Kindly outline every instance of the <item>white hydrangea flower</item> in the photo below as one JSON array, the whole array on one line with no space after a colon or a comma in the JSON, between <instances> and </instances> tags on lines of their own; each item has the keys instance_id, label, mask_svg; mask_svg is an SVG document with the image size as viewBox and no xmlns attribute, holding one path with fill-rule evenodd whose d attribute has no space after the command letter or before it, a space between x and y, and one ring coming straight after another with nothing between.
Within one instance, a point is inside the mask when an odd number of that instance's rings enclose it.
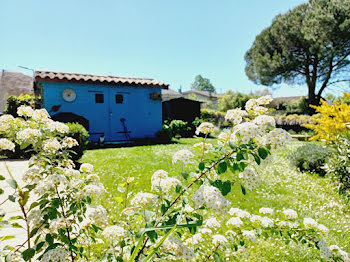
<instances>
[{"instance_id":1,"label":"white hydrangea flower","mask_svg":"<svg viewBox=\"0 0 350 262\"><path fill-rule=\"evenodd\" d=\"M246 102L245 109L248 111L253 110L260 105L258 101L256 100L258 99L250 99Z\"/></svg>"},{"instance_id":2,"label":"white hydrangea flower","mask_svg":"<svg viewBox=\"0 0 350 262\"><path fill-rule=\"evenodd\" d=\"M305 227L305 228L309 229L310 228L316 229L317 227L317 223L314 219L307 217L303 219L303 223Z\"/></svg>"},{"instance_id":3,"label":"white hydrangea flower","mask_svg":"<svg viewBox=\"0 0 350 262\"><path fill-rule=\"evenodd\" d=\"M70 221L68 219L62 218L56 218L58 219L51 220L49 224L49 230L56 233L59 229L64 229L68 226L70 225Z\"/></svg>"},{"instance_id":4,"label":"white hydrangea flower","mask_svg":"<svg viewBox=\"0 0 350 262\"><path fill-rule=\"evenodd\" d=\"M0 151L3 150L15 151L15 144L9 140L5 138L0 138Z\"/></svg>"},{"instance_id":5,"label":"white hydrangea flower","mask_svg":"<svg viewBox=\"0 0 350 262\"><path fill-rule=\"evenodd\" d=\"M0 116L0 123L6 123L14 121L14 117L13 116L8 114L3 114L5 115Z\"/></svg>"},{"instance_id":6,"label":"white hydrangea flower","mask_svg":"<svg viewBox=\"0 0 350 262\"><path fill-rule=\"evenodd\" d=\"M243 225L243 224L242 220L238 217L233 217L229 219L226 223L226 225L230 225L234 227L239 227Z\"/></svg>"},{"instance_id":7,"label":"white hydrangea flower","mask_svg":"<svg viewBox=\"0 0 350 262\"><path fill-rule=\"evenodd\" d=\"M67 251L64 249L60 247L57 247L57 248L49 250L49 251L45 253L40 261L43 262L65 262L69 255Z\"/></svg>"},{"instance_id":8,"label":"white hydrangea flower","mask_svg":"<svg viewBox=\"0 0 350 262\"><path fill-rule=\"evenodd\" d=\"M88 180L86 181L93 182L100 182L100 177L96 174L89 174L86 179Z\"/></svg>"},{"instance_id":9,"label":"white hydrangea flower","mask_svg":"<svg viewBox=\"0 0 350 262\"><path fill-rule=\"evenodd\" d=\"M185 259L183 260L189 262L192 261L195 257L195 253L184 244L182 243L180 239L179 239L175 237L171 236L166 239L161 247L163 251L167 252L166 251L170 252L174 254L176 259Z\"/></svg>"},{"instance_id":10,"label":"white hydrangea flower","mask_svg":"<svg viewBox=\"0 0 350 262\"><path fill-rule=\"evenodd\" d=\"M231 208L228 212L231 216L235 216L241 218L250 218L251 216L249 212L242 210L238 208Z\"/></svg>"},{"instance_id":11,"label":"white hydrangea flower","mask_svg":"<svg viewBox=\"0 0 350 262\"><path fill-rule=\"evenodd\" d=\"M35 188L34 191L35 194L39 195L39 196L49 192L50 190L51 192L54 188L54 185L50 182L48 180L44 180L40 182L39 183Z\"/></svg>"},{"instance_id":12,"label":"white hydrangea flower","mask_svg":"<svg viewBox=\"0 0 350 262\"><path fill-rule=\"evenodd\" d=\"M32 117L31 116L33 115L34 111L32 107L24 105L22 105L17 108L17 112L18 116Z\"/></svg>"},{"instance_id":13,"label":"white hydrangea flower","mask_svg":"<svg viewBox=\"0 0 350 262\"><path fill-rule=\"evenodd\" d=\"M107 224L107 212L105 208L103 206L99 205L95 207L88 206L90 207L87 208L86 215L92 222L94 224L98 226L103 226Z\"/></svg>"},{"instance_id":14,"label":"white hydrangea flower","mask_svg":"<svg viewBox=\"0 0 350 262\"><path fill-rule=\"evenodd\" d=\"M50 116L46 110L47 109L37 109L33 111L32 117L33 119L39 121L45 121L49 119L50 117Z\"/></svg>"},{"instance_id":15,"label":"white hydrangea flower","mask_svg":"<svg viewBox=\"0 0 350 262\"><path fill-rule=\"evenodd\" d=\"M214 130L214 125L212 123L206 122L204 122L200 124L197 128L195 133L197 134L195 135L198 135L202 133L203 134L207 135L213 132Z\"/></svg>"},{"instance_id":16,"label":"white hydrangea flower","mask_svg":"<svg viewBox=\"0 0 350 262\"><path fill-rule=\"evenodd\" d=\"M173 155L172 160L173 164L174 164L179 161L184 162L182 163L187 164L191 162L191 160L194 156L194 154L188 150L187 149L183 149L178 151Z\"/></svg>"},{"instance_id":17,"label":"white hydrangea flower","mask_svg":"<svg viewBox=\"0 0 350 262\"><path fill-rule=\"evenodd\" d=\"M217 143L221 145L223 145L228 142L230 141L234 142L235 140L235 136L232 132L228 131L224 131L220 133L218 137L218 141Z\"/></svg>"},{"instance_id":18,"label":"white hydrangea flower","mask_svg":"<svg viewBox=\"0 0 350 262\"><path fill-rule=\"evenodd\" d=\"M27 170L24 174L22 178L25 183L39 183L43 178L42 173L41 175L41 171L37 166L33 166Z\"/></svg>"},{"instance_id":19,"label":"white hydrangea flower","mask_svg":"<svg viewBox=\"0 0 350 262\"><path fill-rule=\"evenodd\" d=\"M42 214L40 209L38 208L33 208L29 213L27 217L29 223L32 228L36 227L40 225L42 220Z\"/></svg>"},{"instance_id":20,"label":"white hydrangea flower","mask_svg":"<svg viewBox=\"0 0 350 262\"><path fill-rule=\"evenodd\" d=\"M201 233L197 233L193 235L190 238L186 239L185 243L188 245L192 245L195 246L203 242L204 240Z\"/></svg>"},{"instance_id":21,"label":"white hydrangea flower","mask_svg":"<svg viewBox=\"0 0 350 262\"><path fill-rule=\"evenodd\" d=\"M298 216L297 212L291 209L284 209L282 213L284 214L286 219L288 220L289 219L294 219L298 218Z\"/></svg>"},{"instance_id":22,"label":"white hydrangea flower","mask_svg":"<svg viewBox=\"0 0 350 262\"><path fill-rule=\"evenodd\" d=\"M254 123L259 126L268 126L275 127L276 125L275 119L271 116L265 115L260 115L256 117L253 121L253 123Z\"/></svg>"},{"instance_id":23,"label":"white hydrangea flower","mask_svg":"<svg viewBox=\"0 0 350 262\"><path fill-rule=\"evenodd\" d=\"M273 148L277 149L281 147L287 142L291 140L291 135L286 131L280 128L276 128L270 132L263 137L264 143L266 145L270 144L272 148Z\"/></svg>"},{"instance_id":24,"label":"white hydrangea flower","mask_svg":"<svg viewBox=\"0 0 350 262\"><path fill-rule=\"evenodd\" d=\"M80 172L78 170L71 168L66 168L64 172L66 176L70 177L71 178L79 178L80 176Z\"/></svg>"},{"instance_id":25,"label":"white hydrangea flower","mask_svg":"<svg viewBox=\"0 0 350 262\"><path fill-rule=\"evenodd\" d=\"M56 121L49 121L47 125L47 127L51 132L55 132L55 131L60 133L63 134L64 134L69 132L69 128L66 124Z\"/></svg>"},{"instance_id":26,"label":"white hydrangea flower","mask_svg":"<svg viewBox=\"0 0 350 262\"><path fill-rule=\"evenodd\" d=\"M256 99L256 102L260 105L266 105L270 103L273 99L272 99L271 95L267 95L260 97Z\"/></svg>"},{"instance_id":27,"label":"white hydrangea flower","mask_svg":"<svg viewBox=\"0 0 350 262\"><path fill-rule=\"evenodd\" d=\"M160 189L166 192L168 192L172 189L171 188L175 187L179 184L181 184L181 182L177 179L172 177L168 177L168 173L166 171L162 170L158 170L152 175L151 180L152 190L158 190Z\"/></svg>"},{"instance_id":28,"label":"white hydrangea flower","mask_svg":"<svg viewBox=\"0 0 350 262\"><path fill-rule=\"evenodd\" d=\"M260 178L253 168L251 167L247 167L243 172L239 173L239 178L241 178L244 183L245 187L251 190L252 189L257 186L260 182Z\"/></svg>"},{"instance_id":29,"label":"white hydrangea flower","mask_svg":"<svg viewBox=\"0 0 350 262\"><path fill-rule=\"evenodd\" d=\"M350 262L350 259L347 252L343 251L341 248L336 245L333 245L329 246L329 248L335 255L339 257L345 262Z\"/></svg>"},{"instance_id":30,"label":"white hydrangea flower","mask_svg":"<svg viewBox=\"0 0 350 262\"><path fill-rule=\"evenodd\" d=\"M271 219L267 217L262 217L260 221L261 226L264 228L272 228L274 225L274 221Z\"/></svg>"},{"instance_id":31,"label":"white hydrangea flower","mask_svg":"<svg viewBox=\"0 0 350 262\"><path fill-rule=\"evenodd\" d=\"M260 208L259 211L261 214L273 214L274 210L271 208Z\"/></svg>"},{"instance_id":32,"label":"white hydrangea flower","mask_svg":"<svg viewBox=\"0 0 350 262\"><path fill-rule=\"evenodd\" d=\"M52 139L48 139L43 142L43 151L44 151L48 153L55 153L61 149L62 149L62 147L58 140L55 138L50 138Z\"/></svg>"},{"instance_id":33,"label":"white hydrangea flower","mask_svg":"<svg viewBox=\"0 0 350 262\"><path fill-rule=\"evenodd\" d=\"M197 208L202 206L205 205L217 211L223 211L227 208L228 204L228 202L223 196L218 188L204 184L200 186L200 188L193 194L192 198Z\"/></svg>"},{"instance_id":34,"label":"white hydrangea flower","mask_svg":"<svg viewBox=\"0 0 350 262\"><path fill-rule=\"evenodd\" d=\"M199 227L198 232L202 234L207 234L211 235L212 234L212 230L208 228L200 228Z\"/></svg>"},{"instance_id":35,"label":"white hydrangea flower","mask_svg":"<svg viewBox=\"0 0 350 262\"><path fill-rule=\"evenodd\" d=\"M326 226L322 224L318 224L317 227L318 230L323 233L326 234L330 231L329 230Z\"/></svg>"},{"instance_id":36,"label":"white hydrangea flower","mask_svg":"<svg viewBox=\"0 0 350 262\"><path fill-rule=\"evenodd\" d=\"M265 114L268 110L268 108L262 106L258 106L253 109L254 113L254 114L258 115L259 114Z\"/></svg>"},{"instance_id":37,"label":"white hydrangea flower","mask_svg":"<svg viewBox=\"0 0 350 262\"><path fill-rule=\"evenodd\" d=\"M141 192L137 193L131 201L131 205L136 207L137 206L148 206L151 202L152 200L156 198L156 195L155 195L151 193L146 193Z\"/></svg>"},{"instance_id":38,"label":"white hydrangea flower","mask_svg":"<svg viewBox=\"0 0 350 262\"><path fill-rule=\"evenodd\" d=\"M106 192L106 191L102 183L94 183L92 184L86 185L83 189L82 197L83 195L83 197L87 196L92 197L90 196L97 195L97 196L101 195Z\"/></svg>"},{"instance_id":39,"label":"white hydrangea flower","mask_svg":"<svg viewBox=\"0 0 350 262\"><path fill-rule=\"evenodd\" d=\"M245 238L247 240L251 241L255 241L256 239L256 232L253 230L243 230L242 232L243 238Z\"/></svg>"},{"instance_id":40,"label":"white hydrangea flower","mask_svg":"<svg viewBox=\"0 0 350 262\"><path fill-rule=\"evenodd\" d=\"M88 163L83 163L80 167L80 172L90 173L92 172L94 167L92 167L94 166Z\"/></svg>"},{"instance_id":41,"label":"white hydrangea flower","mask_svg":"<svg viewBox=\"0 0 350 262\"><path fill-rule=\"evenodd\" d=\"M233 130L235 135L239 135L241 139L242 143L246 144L249 143L250 139L252 139L259 135L260 135L261 131L259 126L253 123L249 122L244 122L246 123L242 123L235 126Z\"/></svg>"},{"instance_id":42,"label":"white hydrangea flower","mask_svg":"<svg viewBox=\"0 0 350 262\"><path fill-rule=\"evenodd\" d=\"M226 237L222 235L218 234L214 235L212 237L213 244L216 246L219 245L222 245L226 243L227 241Z\"/></svg>"},{"instance_id":43,"label":"white hydrangea flower","mask_svg":"<svg viewBox=\"0 0 350 262\"><path fill-rule=\"evenodd\" d=\"M38 129L27 128L22 130L18 132L17 131L16 138L20 143L23 142L29 142L34 143L38 141L38 138L40 138L42 134L40 130Z\"/></svg>"},{"instance_id":44,"label":"white hydrangea flower","mask_svg":"<svg viewBox=\"0 0 350 262\"><path fill-rule=\"evenodd\" d=\"M249 114L244 110L243 110L240 108L235 108L237 109L232 109L227 111L225 116L225 120L230 122L234 125L236 125L242 122L244 116L246 116Z\"/></svg>"},{"instance_id":45,"label":"white hydrangea flower","mask_svg":"<svg viewBox=\"0 0 350 262\"><path fill-rule=\"evenodd\" d=\"M119 242L120 241L125 237L126 232L124 228L120 226L116 225L112 225L114 226L109 226L104 229L102 233L102 236L107 239L111 241L116 240Z\"/></svg>"},{"instance_id":46,"label":"white hydrangea flower","mask_svg":"<svg viewBox=\"0 0 350 262\"><path fill-rule=\"evenodd\" d=\"M53 184L57 184L55 185L62 183L62 182L66 182L66 177L64 175L56 173L57 174L52 174L47 177L47 181L51 182Z\"/></svg>"},{"instance_id":47,"label":"white hydrangea flower","mask_svg":"<svg viewBox=\"0 0 350 262\"><path fill-rule=\"evenodd\" d=\"M204 223L204 227L205 226L209 228L219 228L221 225L218 220L214 217L213 217L206 219Z\"/></svg>"},{"instance_id":48,"label":"white hydrangea flower","mask_svg":"<svg viewBox=\"0 0 350 262\"><path fill-rule=\"evenodd\" d=\"M62 147L65 148L71 148L75 146L78 146L79 145L77 141L78 140L73 139L75 138L69 137L65 137L62 141Z\"/></svg>"}]
</instances>

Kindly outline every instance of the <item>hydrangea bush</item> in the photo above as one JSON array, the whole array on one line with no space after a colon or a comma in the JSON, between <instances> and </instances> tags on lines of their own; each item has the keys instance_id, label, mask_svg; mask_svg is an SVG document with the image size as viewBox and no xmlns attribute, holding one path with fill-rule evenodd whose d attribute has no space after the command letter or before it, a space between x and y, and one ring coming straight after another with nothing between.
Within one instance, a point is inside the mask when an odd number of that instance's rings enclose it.
<instances>
[{"instance_id":1,"label":"hydrangea bush","mask_svg":"<svg viewBox=\"0 0 350 262\"><path fill-rule=\"evenodd\" d=\"M15 142L25 150L30 144L39 153L30 159L30 168L23 178L26 185L22 188L12 179L7 180L14 190L9 193L8 200L18 203L23 215L12 219L1 214L1 226L15 226L11 221L15 219L23 219L25 223L24 229L27 233L27 240L14 247L7 247L0 252L9 261L122 261L222 261L243 260L247 249L259 238L266 238L276 235L281 236L287 244L291 241L300 242L320 251L320 256L327 260L342 261L349 261L348 255L337 246L328 246L322 237L329 231L325 226L310 218L300 218L295 210L274 210L268 207L261 207L258 214L252 214L240 208L237 203L230 203L225 197L231 190L233 183L240 184L242 195L253 189L260 183L260 178L256 171L256 166L266 164L269 160L272 149L283 147L290 138L289 133L275 127L274 118L263 114L268 110L264 107L271 101L271 97L266 96L247 101L245 110L241 109L228 110L225 118L233 127L220 133L216 146L206 142L206 138L215 129L211 123L202 123L195 133L204 135L203 142L195 145L193 150L185 149L174 153L172 161L180 171L176 174L170 174L164 170L156 170L150 180L152 192L139 192L131 195L128 190L134 178L128 177L123 184L125 193L124 209L117 220L109 221L106 210L101 206L93 205L93 198L103 197L105 190L97 175L93 174L93 166L86 163L81 165L78 171L69 157L69 149L78 143L73 139L65 136L67 129L64 124L52 121L45 110L33 110L27 107L18 108L19 118L13 118L7 115L0 117L1 150L13 150ZM188 163L198 162L196 170L188 170ZM0 236L5 239L11 236Z\"/></svg>"}]
</instances>

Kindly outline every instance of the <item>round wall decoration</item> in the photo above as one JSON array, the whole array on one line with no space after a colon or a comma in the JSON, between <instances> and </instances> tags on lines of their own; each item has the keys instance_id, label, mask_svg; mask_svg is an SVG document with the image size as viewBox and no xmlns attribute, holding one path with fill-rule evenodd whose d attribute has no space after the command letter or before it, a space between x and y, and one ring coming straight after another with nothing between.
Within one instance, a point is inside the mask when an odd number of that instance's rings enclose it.
<instances>
[{"instance_id":1,"label":"round wall decoration","mask_svg":"<svg viewBox=\"0 0 350 262\"><path fill-rule=\"evenodd\" d=\"M76 94L74 90L72 89L65 89L62 94L63 99L68 102L73 102L76 98Z\"/></svg>"}]
</instances>

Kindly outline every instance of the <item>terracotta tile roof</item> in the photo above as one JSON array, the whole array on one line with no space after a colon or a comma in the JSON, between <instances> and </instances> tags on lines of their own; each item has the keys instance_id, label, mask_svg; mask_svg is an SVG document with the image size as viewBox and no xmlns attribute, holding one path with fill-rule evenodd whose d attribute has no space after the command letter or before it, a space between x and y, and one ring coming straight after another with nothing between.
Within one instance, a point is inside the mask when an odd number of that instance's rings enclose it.
<instances>
[{"instance_id":1,"label":"terracotta tile roof","mask_svg":"<svg viewBox=\"0 0 350 262\"><path fill-rule=\"evenodd\" d=\"M139 86L158 87L168 89L168 84L151 79L147 78L135 78L112 76L103 76L87 74L71 73L56 72L48 71L35 71L35 81L38 82L48 81L51 82L83 82L94 83L113 84L128 85Z\"/></svg>"}]
</instances>

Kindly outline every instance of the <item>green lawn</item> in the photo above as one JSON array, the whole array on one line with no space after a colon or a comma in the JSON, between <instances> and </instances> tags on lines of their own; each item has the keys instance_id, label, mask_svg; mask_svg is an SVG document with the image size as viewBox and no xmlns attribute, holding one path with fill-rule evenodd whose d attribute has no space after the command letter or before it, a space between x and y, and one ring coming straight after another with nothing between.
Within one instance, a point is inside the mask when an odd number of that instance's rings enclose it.
<instances>
[{"instance_id":1,"label":"green lawn","mask_svg":"<svg viewBox=\"0 0 350 262\"><path fill-rule=\"evenodd\" d=\"M250 191L245 197L241 192L238 184L227 197L230 201L232 207L239 207L250 212L257 212L260 207L270 207L276 209L292 208L297 211L300 217L312 217L329 228L330 232L325 238L328 244L337 244L346 251L350 252L350 211L349 207L328 180L315 175L301 173L289 165L287 156L303 143L295 141L290 143L286 149L273 152L273 160L258 169L262 182L256 190ZM192 144L199 142L199 139L180 139L177 144L144 146L121 148L88 150L80 161L94 164L96 173L100 175L102 182L109 193L109 197L103 200L102 204L111 212L111 220L116 220L123 205L116 200L125 194L118 191L118 185L124 181L127 176L134 176L136 184L130 189L134 192L142 191L149 192L150 188L150 178L155 170L164 169L171 175L179 175L178 167L172 165L171 158L174 152L184 148L191 148ZM306 247L294 244L286 245L277 237L266 240L259 240L249 251L246 261L319 261L315 256L315 252L311 252ZM210 142L215 143L214 138ZM229 173L225 175L229 177Z\"/></svg>"}]
</instances>

